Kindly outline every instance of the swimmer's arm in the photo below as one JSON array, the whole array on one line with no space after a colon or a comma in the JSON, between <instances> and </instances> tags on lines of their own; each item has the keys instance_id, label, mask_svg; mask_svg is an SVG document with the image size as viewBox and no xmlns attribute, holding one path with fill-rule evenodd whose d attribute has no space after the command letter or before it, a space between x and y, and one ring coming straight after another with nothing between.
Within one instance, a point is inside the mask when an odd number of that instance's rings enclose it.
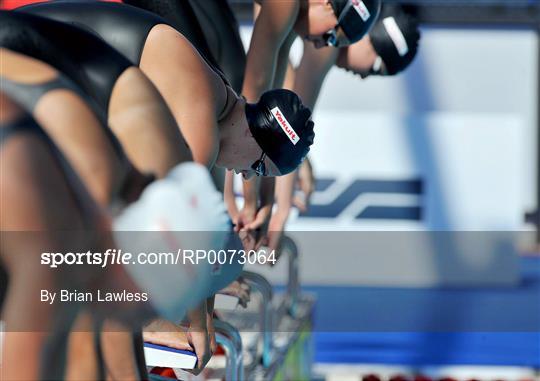
<instances>
[{"instance_id":1,"label":"swimmer's arm","mask_svg":"<svg viewBox=\"0 0 540 381\"><path fill-rule=\"evenodd\" d=\"M323 83L327 74L336 61L339 50L332 47L327 47L318 49L314 48L312 44L304 43L304 51L301 62L296 71L294 90L300 97L305 105L313 111Z\"/></svg>"},{"instance_id":2,"label":"swimmer's arm","mask_svg":"<svg viewBox=\"0 0 540 381\"><path fill-rule=\"evenodd\" d=\"M259 187L257 187L257 180L260 178L255 178L248 180L244 180L243 184L244 198L244 206L242 212L243 215L247 216L247 220L244 224L244 229L249 230L255 230L260 229L262 233L263 239L266 234L269 220L271 215L272 207L274 203L274 199L275 177L261 177ZM257 243L260 247L260 242Z\"/></svg>"},{"instance_id":3,"label":"swimmer's arm","mask_svg":"<svg viewBox=\"0 0 540 381\"><path fill-rule=\"evenodd\" d=\"M213 322L214 316L213 317L214 312L215 296L214 294L213 296L207 299L207 316L206 314L207 322L207 329L209 334L210 348L213 354L217 349L217 343L215 333L214 320Z\"/></svg>"},{"instance_id":4,"label":"swimmer's arm","mask_svg":"<svg viewBox=\"0 0 540 381\"><path fill-rule=\"evenodd\" d=\"M276 209L275 213L271 216L268 232L268 247L272 250L277 249L280 241L292 206L295 181L297 177L297 169L295 171L289 174L275 178L275 189ZM287 59L287 69L283 86L283 88L292 90L294 88L295 74L295 70L291 62Z\"/></svg>"},{"instance_id":5,"label":"swimmer's arm","mask_svg":"<svg viewBox=\"0 0 540 381\"><path fill-rule=\"evenodd\" d=\"M325 78L331 68L336 62L338 54L338 50L330 47L317 49L311 44L304 42L304 53L299 67L295 70L290 63L287 72L285 87L291 89L296 92L303 101L306 106L313 110L315 105ZM276 196L278 205L278 209L275 222L271 222L271 228L278 226L282 223L284 225L288 217L293 200L295 180L291 181L292 175L288 179L278 178L276 186ZM301 170L300 184L305 197L304 201L294 200L295 204L304 212L307 208L313 190L315 181L313 176L311 164L307 158L294 173L299 175ZM295 175L294 179L298 179Z\"/></svg>"},{"instance_id":6,"label":"swimmer's arm","mask_svg":"<svg viewBox=\"0 0 540 381\"><path fill-rule=\"evenodd\" d=\"M263 92L272 88L278 56L281 47L291 32L299 10L299 5L297 1L266 1L262 5L258 16L256 20L247 56L246 72L244 78L243 94L249 102L256 102Z\"/></svg>"},{"instance_id":7,"label":"swimmer's arm","mask_svg":"<svg viewBox=\"0 0 540 381\"><path fill-rule=\"evenodd\" d=\"M224 184L224 192L223 190L224 197L224 201L229 215L234 224L238 224L238 218L239 212L234 192L234 173L230 170L226 170Z\"/></svg>"},{"instance_id":8,"label":"swimmer's arm","mask_svg":"<svg viewBox=\"0 0 540 381\"><path fill-rule=\"evenodd\" d=\"M268 232L268 247L272 250L277 250L287 221L289 216L292 205L294 186L297 176L297 172L295 171L291 173L277 178L275 182L276 204L276 211L271 217Z\"/></svg>"},{"instance_id":9,"label":"swimmer's arm","mask_svg":"<svg viewBox=\"0 0 540 381\"><path fill-rule=\"evenodd\" d=\"M293 90L294 88L295 74L295 69L289 59L287 66L287 68L284 81L283 82L283 88L286 89Z\"/></svg>"},{"instance_id":10,"label":"swimmer's arm","mask_svg":"<svg viewBox=\"0 0 540 381\"><path fill-rule=\"evenodd\" d=\"M155 173L159 177L165 176L168 171L178 164L193 159L190 150L178 128L175 120L160 93L153 84L139 69L132 67L125 70L114 85L109 106L109 125L118 138L130 159L141 172Z\"/></svg>"},{"instance_id":11,"label":"swimmer's arm","mask_svg":"<svg viewBox=\"0 0 540 381\"><path fill-rule=\"evenodd\" d=\"M276 177L262 177L261 179L260 194L260 198L261 206L269 205L273 205L274 201L275 178Z\"/></svg>"},{"instance_id":12,"label":"swimmer's arm","mask_svg":"<svg viewBox=\"0 0 540 381\"><path fill-rule=\"evenodd\" d=\"M216 112L213 102L198 102L197 106L191 109L189 113L183 115L180 119L182 131L190 145L193 155L193 160L198 163L203 165L210 169L214 166L219 149L218 126L216 119ZM204 92L195 95L202 97L199 99L212 99L210 94L205 98Z\"/></svg>"},{"instance_id":13,"label":"swimmer's arm","mask_svg":"<svg viewBox=\"0 0 540 381\"><path fill-rule=\"evenodd\" d=\"M262 177L260 184L258 197L259 205L258 211L256 217L256 224L258 225L253 228L257 228L264 224L268 222L275 199L275 177Z\"/></svg>"},{"instance_id":14,"label":"swimmer's arm","mask_svg":"<svg viewBox=\"0 0 540 381\"><path fill-rule=\"evenodd\" d=\"M188 312L188 318L190 326L188 332L188 338L189 342L194 349L197 356L197 367L191 372L197 375L203 370L212 355L212 351L210 345L209 334L207 324L207 303L205 299L198 307Z\"/></svg>"},{"instance_id":15,"label":"swimmer's arm","mask_svg":"<svg viewBox=\"0 0 540 381\"><path fill-rule=\"evenodd\" d=\"M292 205L293 192L295 183L297 178L297 171L288 174L280 177L276 179L276 184L275 188L276 192L276 204L277 208L275 214L274 214L278 219L286 221L288 217L290 209Z\"/></svg>"},{"instance_id":16,"label":"swimmer's arm","mask_svg":"<svg viewBox=\"0 0 540 381\"><path fill-rule=\"evenodd\" d=\"M306 212L309 206L311 197L315 189L315 185L316 181L313 170L313 167L309 158L308 155L301 165L298 170L298 177L297 181L301 192L298 197L293 197L293 204L302 212Z\"/></svg>"},{"instance_id":17,"label":"swimmer's arm","mask_svg":"<svg viewBox=\"0 0 540 381\"><path fill-rule=\"evenodd\" d=\"M274 80L272 88L287 88L292 90L292 82L287 83L288 79L290 81L291 70L294 70L292 64L289 59L289 55L291 47L295 40L297 36L295 32L291 31L282 45L279 52L275 73ZM294 81L293 77L291 81Z\"/></svg>"}]
</instances>

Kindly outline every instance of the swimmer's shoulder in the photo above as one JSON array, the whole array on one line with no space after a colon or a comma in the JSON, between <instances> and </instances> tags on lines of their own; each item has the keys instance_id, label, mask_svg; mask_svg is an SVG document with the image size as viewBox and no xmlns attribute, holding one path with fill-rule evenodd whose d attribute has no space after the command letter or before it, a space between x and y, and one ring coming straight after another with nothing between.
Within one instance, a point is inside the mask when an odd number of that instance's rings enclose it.
<instances>
[{"instance_id":1,"label":"swimmer's shoulder","mask_svg":"<svg viewBox=\"0 0 540 381\"><path fill-rule=\"evenodd\" d=\"M216 117L221 112L225 98L225 85L221 77L211 67L188 39L175 29L169 25L161 24L154 27L149 38L153 40L167 51L168 56L177 64L178 70L182 70L185 74L182 79L183 89L193 97L205 97L197 99L211 99L214 104Z\"/></svg>"}]
</instances>

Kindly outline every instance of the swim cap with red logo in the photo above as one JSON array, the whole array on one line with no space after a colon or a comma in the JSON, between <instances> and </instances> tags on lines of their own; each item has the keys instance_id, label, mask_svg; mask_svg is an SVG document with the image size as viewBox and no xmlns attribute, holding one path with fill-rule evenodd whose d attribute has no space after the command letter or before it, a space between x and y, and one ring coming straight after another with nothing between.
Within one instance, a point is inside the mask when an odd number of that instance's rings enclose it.
<instances>
[{"instance_id":1,"label":"swim cap with red logo","mask_svg":"<svg viewBox=\"0 0 540 381\"><path fill-rule=\"evenodd\" d=\"M311 119L311 111L303 105L300 99L294 92L282 89L265 92L256 104L246 104L246 115L251 133L260 147L278 168L281 175L294 171L306 156L314 140L314 125Z\"/></svg>"},{"instance_id":2,"label":"swim cap with red logo","mask_svg":"<svg viewBox=\"0 0 540 381\"><path fill-rule=\"evenodd\" d=\"M351 44L363 38L370 30L376 21L380 12L381 4L381 0L330 0L333 9L338 20L338 24Z\"/></svg>"}]
</instances>

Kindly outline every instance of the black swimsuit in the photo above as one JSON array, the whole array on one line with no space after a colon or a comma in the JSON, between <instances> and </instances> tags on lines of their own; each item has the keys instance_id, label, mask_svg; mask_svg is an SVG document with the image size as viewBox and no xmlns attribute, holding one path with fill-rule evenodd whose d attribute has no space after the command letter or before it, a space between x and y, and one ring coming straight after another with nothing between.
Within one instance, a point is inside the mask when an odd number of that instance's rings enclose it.
<instances>
[{"instance_id":1,"label":"black swimsuit","mask_svg":"<svg viewBox=\"0 0 540 381\"><path fill-rule=\"evenodd\" d=\"M82 98L94 113L117 155L127 166L129 161L119 141L107 125L108 106L112 89L117 79L126 68L131 66L128 60L94 34L69 25L24 13L0 11L0 22L6 28L10 28L8 32L0 34L0 46L37 59L53 67L62 73L56 79L40 84L29 84L19 82L2 77L2 90L24 108L28 113L32 114L38 101L48 92L57 89L65 89L73 92ZM76 42L79 37L82 43ZM86 47L90 53L85 52Z\"/></svg>"},{"instance_id":2,"label":"black swimsuit","mask_svg":"<svg viewBox=\"0 0 540 381\"><path fill-rule=\"evenodd\" d=\"M125 57L94 34L70 25L45 18L21 12L0 11L0 23L3 29L0 35L0 46L40 60L52 66L64 74L89 96L103 112L107 116L111 92L118 78L131 64Z\"/></svg>"},{"instance_id":3,"label":"black swimsuit","mask_svg":"<svg viewBox=\"0 0 540 381\"><path fill-rule=\"evenodd\" d=\"M56 163L62 170L62 172L76 202L82 215L89 217L87 220L95 221L99 219L95 207L88 207L88 205L93 205L91 198L81 181L69 163L47 134L43 130L30 115L26 115L11 123L5 123L0 130L0 146L15 134L26 132L30 132L39 136L41 140L46 144L52 155ZM89 229L94 229L94 225L91 224L85 227Z\"/></svg>"},{"instance_id":4,"label":"black swimsuit","mask_svg":"<svg viewBox=\"0 0 540 381\"><path fill-rule=\"evenodd\" d=\"M128 160L120 143L108 126L102 111L96 106L92 107L92 102L88 102L88 96L84 93L71 81L62 75L45 83L33 84L19 82L0 76L2 83L2 91L21 106L30 114L33 114L36 106L41 98L49 92L58 89L67 90L75 93L89 105L100 124L106 136L110 142L117 156L122 160L124 165L128 165Z\"/></svg>"},{"instance_id":5,"label":"black swimsuit","mask_svg":"<svg viewBox=\"0 0 540 381\"><path fill-rule=\"evenodd\" d=\"M43 96L50 91L58 89L64 89L72 91L76 93L83 98L87 97L73 83L62 76L59 76L47 82L36 84L32 84L19 82L0 76L2 81L2 91L24 108L27 112L32 113L42 96Z\"/></svg>"},{"instance_id":6,"label":"black swimsuit","mask_svg":"<svg viewBox=\"0 0 540 381\"><path fill-rule=\"evenodd\" d=\"M229 5L227 0L188 0L192 5L213 58L229 80L233 88L237 93L241 93L246 63L246 55L242 41L239 32L239 26L235 16ZM181 0L161 0L171 2L186 2ZM173 15L181 21L177 15Z\"/></svg>"},{"instance_id":7,"label":"black swimsuit","mask_svg":"<svg viewBox=\"0 0 540 381\"><path fill-rule=\"evenodd\" d=\"M177 26L154 13L130 5L107 2L85 2L64 1L60 2L48 2L35 4L19 8L18 12L30 13L66 23L85 29L100 37L108 44L128 58L133 65L139 65L147 37L153 27L162 24L168 25L176 29L188 39L201 55L208 65L228 84L229 82L215 63L209 53L203 36L196 29L197 24L195 15L191 18L191 22ZM189 6L185 0L181 1Z\"/></svg>"},{"instance_id":8,"label":"black swimsuit","mask_svg":"<svg viewBox=\"0 0 540 381\"><path fill-rule=\"evenodd\" d=\"M240 38L238 24L235 17L226 0L124 0L124 3L129 4L154 13L160 16L180 32L216 67L222 71L236 92L240 94L242 85L246 62L246 57L242 42Z\"/></svg>"},{"instance_id":9,"label":"black swimsuit","mask_svg":"<svg viewBox=\"0 0 540 381\"><path fill-rule=\"evenodd\" d=\"M214 66L218 64L213 58L205 37L197 21L197 17L189 2L186 0L173 1L167 0L123 0L124 3L152 13L152 15L160 17L161 23L169 24L177 30L189 40L199 51L207 59L211 61ZM176 17L168 17L173 14Z\"/></svg>"},{"instance_id":10,"label":"black swimsuit","mask_svg":"<svg viewBox=\"0 0 540 381\"><path fill-rule=\"evenodd\" d=\"M28 13L71 24L89 31L99 36L130 60L132 64L138 65L140 61L142 52L147 36L152 28L157 24L164 23L162 19L152 13L143 11L137 8L115 3L91 2L71 2L57 2L39 3L19 8L18 12Z\"/></svg>"},{"instance_id":11,"label":"black swimsuit","mask_svg":"<svg viewBox=\"0 0 540 381\"><path fill-rule=\"evenodd\" d=\"M11 137L20 132L33 132L41 136L45 135L40 126L30 116L25 114L24 117L18 119L12 122L6 123L1 123L0 134L0 147Z\"/></svg>"}]
</instances>

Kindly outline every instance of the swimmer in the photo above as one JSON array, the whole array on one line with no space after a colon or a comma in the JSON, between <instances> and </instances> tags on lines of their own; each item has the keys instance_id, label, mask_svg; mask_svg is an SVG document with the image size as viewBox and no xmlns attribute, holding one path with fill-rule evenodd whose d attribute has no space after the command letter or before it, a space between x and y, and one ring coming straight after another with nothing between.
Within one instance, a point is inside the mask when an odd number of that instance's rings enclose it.
<instances>
[{"instance_id":1,"label":"swimmer","mask_svg":"<svg viewBox=\"0 0 540 381\"><path fill-rule=\"evenodd\" d=\"M257 103L248 103L236 94L223 77L202 57L194 46L180 33L159 16L130 6L111 3L93 3L62 2L38 4L20 8L19 12L31 13L61 21L83 25L96 33L138 65L153 82L164 97L192 151L194 160L210 168L217 166L235 170L248 178L255 176L279 176L293 171L301 162L307 153L314 137L311 113L293 92L281 90L270 91L261 96ZM117 35L125 37L116 39L112 37Z\"/></svg>"},{"instance_id":2,"label":"swimmer","mask_svg":"<svg viewBox=\"0 0 540 381\"><path fill-rule=\"evenodd\" d=\"M166 168L170 167L170 163L163 163L163 159L156 160L156 155L152 155L148 150L138 154L138 158L146 160L141 163L145 165L153 160L161 165L161 168ZM205 187L210 185L203 183L197 183L196 178L202 177L199 175L195 177L192 176L190 181L203 187L196 190L200 196L202 191L204 191ZM219 211L219 208L214 209L212 216L207 214L208 222L212 223L216 223L217 219L213 217L215 217ZM192 282L191 286L198 290L199 293L204 293L205 288L201 287L202 283L198 283ZM196 292L191 292L189 293L194 299L198 295ZM178 293L176 297L182 297L183 293ZM99 74L102 72L97 69L95 74ZM152 136L150 136L149 139L145 139L148 141L152 141ZM175 139L168 139L169 146L171 146L169 142ZM72 36L77 34L72 31L74 33L70 33ZM107 78L107 75L103 75L104 78ZM87 86L91 89L92 89L92 86ZM177 317L181 319L181 315ZM29 29L33 31L32 28L27 28ZM172 146L173 150L176 147ZM8 41L9 43L9 38L6 38ZM193 170L191 175L197 175L193 174ZM65 65L69 68L69 65ZM98 179L94 179L94 183L95 181ZM157 158L159 159L159 154ZM43 46L47 46L46 44ZM102 56L104 55L100 55L100 57ZM200 204L201 206L204 204ZM57 24L59 23L54 23ZM16 41L19 42L21 41ZM19 46L21 45L16 45Z\"/></svg>"},{"instance_id":3,"label":"swimmer","mask_svg":"<svg viewBox=\"0 0 540 381\"><path fill-rule=\"evenodd\" d=\"M12 97L19 99L44 127L79 175L95 200L104 208L113 207L117 213L121 211L120 207L128 205L137 200L147 185L153 180L153 176L143 176L130 163L116 139L98 115L95 114L85 101L87 97L74 83L45 63L0 47L3 65L0 69L3 90L8 91ZM117 376L120 370L125 376L138 372L137 368L129 353L136 352L136 348L132 348L132 332L111 321L106 321L103 326L106 333L102 334L102 342L101 349L104 353L104 360L109 363L125 363L123 367L108 366ZM189 306L189 299L205 297L210 270L199 267L189 285L199 292L191 290L188 298L179 291L175 295L185 307L180 307L176 315L179 319L183 316L181 310ZM73 332L70 336L70 353L84 351L93 352L93 336L86 332L86 341L82 332ZM186 278L185 270L179 266L169 278L182 276ZM90 317L83 315L75 323L77 327L84 324ZM72 354L70 364L80 364L85 361ZM187 340L175 343L183 349L191 349ZM121 353L110 348L125 347ZM198 194L205 189L203 184L199 184ZM207 214L203 217L214 220L216 216ZM120 356L123 361L113 361ZM178 204L181 199L177 198L174 203ZM192 176L190 182L197 178ZM192 206L184 205L192 210Z\"/></svg>"},{"instance_id":4,"label":"swimmer","mask_svg":"<svg viewBox=\"0 0 540 381\"><path fill-rule=\"evenodd\" d=\"M320 47L325 45L344 46L361 38L372 25L377 16L379 1L354 2L350 1L328 1L312 2L305 1L300 3L292 2L256 2L262 16L256 20L250 53L251 66L246 72L246 82L243 93L250 100L256 100L263 90L279 87L285 74L284 67L288 57L288 51L296 34ZM207 51L211 51L211 55L232 82L234 87L243 82L243 75L237 72L246 65L241 42L238 36L238 28L226 1L189 1L180 2L172 0L149 1L145 0L125 0L124 2L156 13L163 17L180 31L187 29L196 31L187 33L195 37L189 39L208 56ZM256 197L246 183L246 206L240 216L234 218L236 225L256 229L260 227L260 223L254 221ZM197 16L199 26L194 22L190 2ZM200 42L201 31L207 41ZM258 220L262 222L266 219L259 216ZM260 210L270 210L267 205ZM269 78L275 78L273 82Z\"/></svg>"},{"instance_id":5,"label":"swimmer","mask_svg":"<svg viewBox=\"0 0 540 381\"><path fill-rule=\"evenodd\" d=\"M383 9L380 18L366 37L356 43L346 47L314 49L310 44L304 44L304 52L299 66L296 70L294 76L294 88L310 108L314 108L325 77L333 66L346 70L365 78L372 76L394 76L406 69L412 62L417 54L420 35L419 26L415 17L400 6L391 6L385 5Z\"/></svg>"},{"instance_id":6,"label":"swimmer","mask_svg":"<svg viewBox=\"0 0 540 381\"><path fill-rule=\"evenodd\" d=\"M123 2L152 12L162 17L189 40L195 47L217 67L221 70L231 85L235 92L240 93L242 89L243 78L245 69L246 57L242 41L240 37L238 23L228 1L208 1L190 0L186 1L166 0L124 0Z\"/></svg>"},{"instance_id":7,"label":"swimmer","mask_svg":"<svg viewBox=\"0 0 540 381\"><path fill-rule=\"evenodd\" d=\"M364 79L373 76L387 77L396 75L406 69L413 61L417 53L420 36L419 25L414 16L399 5L384 5L380 17L368 35L352 45L338 48L328 47L317 49L312 44L304 43L303 55L299 67L295 70L288 70L289 79L293 84L293 88L310 108L314 110L323 82L330 69L334 66L351 72ZM268 246L272 249L276 249L279 245L281 235L289 215L290 209L293 204L305 212L309 204L310 196L314 189L314 177L310 162L306 159L295 175L291 174L276 179L276 208L269 222ZM294 188L296 180L302 192L303 197L294 196Z\"/></svg>"},{"instance_id":8,"label":"swimmer","mask_svg":"<svg viewBox=\"0 0 540 381\"><path fill-rule=\"evenodd\" d=\"M371 28L378 16L381 4L381 0L369 0L261 1L256 0L255 5L255 23L247 55L247 60L242 93L249 102L255 100L266 90L283 87L287 68L290 48L297 36L314 45L314 48L346 46L360 40ZM256 181L244 181L244 206L236 218L239 228L250 230L262 229L261 243L268 243L267 231L273 203L275 183L272 179L262 179L258 185Z\"/></svg>"},{"instance_id":9,"label":"swimmer","mask_svg":"<svg viewBox=\"0 0 540 381\"><path fill-rule=\"evenodd\" d=\"M62 339L72 323L78 307L57 307L47 303L36 303L35 297L45 288L51 290L64 287L92 290L92 282L100 282L105 287L113 289L138 290L122 271L116 271L113 278L87 267L52 273L35 258L46 247L53 247L60 251L68 252L81 245L99 251L110 244L110 235L102 222L104 217L60 153L33 119L23 113L18 106L0 92L0 142L2 173L0 184L3 209L0 222L2 237L0 249L2 263L9 275L9 291L1 313L6 325L2 374L4 379L47 379L79 374L87 378L89 374L81 374L80 363L72 363L66 368L61 356L48 350L55 342L50 339ZM131 307L106 311L94 305L86 305L98 316L107 316L136 324L148 319L150 310L145 311ZM25 367L20 367L20 358L25 357ZM40 365L44 358L48 366L41 369Z\"/></svg>"},{"instance_id":10,"label":"swimmer","mask_svg":"<svg viewBox=\"0 0 540 381\"><path fill-rule=\"evenodd\" d=\"M292 92L281 90L265 94L257 104L246 105L242 98L238 97L218 72L214 71L191 44L184 37L158 17L132 7L115 4L93 4L91 9L80 8L85 4L69 3L51 3L26 7L23 11L74 23L85 22L88 28L91 21L102 28L103 37L114 35L110 29L119 30L132 41L108 41L127 55L132 54L132 59L139 54L133 54L133 46L142 49L140 66L155 83L168 102L193 153L195 161L205 164L210 168L215 165L235 169L244 173L246 177L257 175L275 176L292 171L301 162L313 140L313 125L310 120L310 113ZM295 136L287 135L281 126L288 124L294 130ZM224 284L213 287L217 291L232 281L235 277L220 277L229 280ZM206 318L211 319L211 300L206 307ZM280 115L282 125L275 115ZM203 314L195 314L200 320ZM81 15L88 16L81 21ZM201 310L205 311L205 306L201 305ZM273 115L271 109L277 109ZM196 329L200 330L201 323Z\"/></svg>"},{"instance_id":11,"label":"swimmer","mask_svg":"<svg viewBox=\"0 0 540 381\"><path fill-rule=\"evenodd\" d=\"M137 199L146 185L153 180L153 176L142 174L135 169L125 154L120 144L99 113L95 112L87 103L88 96L68 78L49 65L33 58L4 48L0 48L1 63L0 74L2 81L2 90L13 99L17 100L36 120L45 130L73 167L96 202L106 208L118 204L128 204Z\"/></svg>"},{"instance_id":12,"label":"swimmer","mask_svg":"<svg viewBox=\"0 0 540 381\"><path fill-rule=\"evenodd\" d=\"M62 73L77 85L90 99L89 103L97 114L101 113L120 142L128 157L140 172L155 174L158 178L162 177L176 165L191 160L191 153L162 97L145 75L124 57L93 34L76 27L20 12L0 11L0 19L4 27L0 32L1 46L10 50L43 61ZM65 35L70 35L71 39L66 39Z\"/></svg>"}]
</instances>

